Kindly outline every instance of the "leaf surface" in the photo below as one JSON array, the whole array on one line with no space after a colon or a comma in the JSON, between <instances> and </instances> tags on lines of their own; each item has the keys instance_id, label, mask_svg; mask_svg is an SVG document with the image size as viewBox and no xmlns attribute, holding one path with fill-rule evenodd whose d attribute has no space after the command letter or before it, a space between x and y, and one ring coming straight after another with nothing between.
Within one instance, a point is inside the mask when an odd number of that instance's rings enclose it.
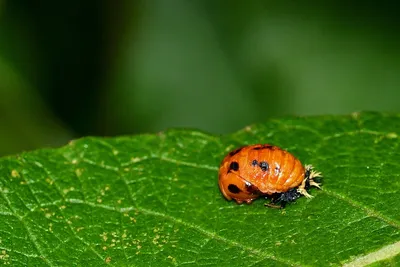
<instances>
[{"instance_id":1,"label":"leaf surface","mask_svg":"<svg viewBox=\"0 0 400 267\"><path fill-rule=\"evenodd\" d=\"M173 129L154 135L108 138L89 137L73 141L67 146L56 149L44 149L0 159L0 263L18 266L212 266L338 266L345 264L381 266L400 264L400 152L399 148L400 116L374 113L359 113L348 116L290 117L250 126L236 133L220 137L194 130ZM313 199L301 198L282 210L264 207L265 200L259 199L251 205L238 205L223 198L217 184L219 164L227 152L242 144L270 143L288 150L306 164L311 164L324 175L322 190L312 189Z\"/></svg>"}]
</instances>

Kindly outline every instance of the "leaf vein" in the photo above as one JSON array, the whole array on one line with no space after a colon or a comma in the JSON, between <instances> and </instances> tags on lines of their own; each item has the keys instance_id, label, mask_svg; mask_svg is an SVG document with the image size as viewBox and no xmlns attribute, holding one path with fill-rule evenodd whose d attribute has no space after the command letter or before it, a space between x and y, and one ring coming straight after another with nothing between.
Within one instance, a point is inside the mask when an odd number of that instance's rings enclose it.
<instances>
[{"instance_id":1,"label":"leaf vein","mask_svg":"<svg viewBox=\"0 0 400 267\"><path fill-rule=\"evenodd\" d=\"M342 266L346 267L352 267L365 266L370 264L376 262L386 259L388 259L397 255L400 253L400 241L386 246L378 250L365 255L363 255L354 259L350 262L347 263Z\"/></svg>"},{"instance_id":2,"label":"leaf vein","mask_svg":"<svg viewBox=\"0 0 400 267\"><path fill-rule=\"evenodd\" d=\"M368 215L372 217L374 217L381 220L390 225L398 229L400 229L400 223L395 220L392 219L371 208L367 207L356 201L348 197L332 191L325 189L320 191L328 195L336 198L339 199L348 203L355 208L363 210Z\"/></svg>"},{"instance_id":3,"label":"leaf vein","mask_svg":"<svg viewBox=\"0 0 400 267\"><path fill-rule=\"evenodd\" d=\"M139 207L135 208L129 208L119 209L106 205L93 203L77 199L71 200L68 202L79 204L85 204L94 207L103 208L108 210L120 212L120 213L129 211L133 210L141 212L145 214L163 218L182 225L188 228L193 229L206 236L210 238L227 244L231 246L238 247L251 253L257 255L277 261L286 264L291 265L295 265L295 263L287 259L279 258L273 255L235 241L230 240L213 232L207 230L188 222L179 219L167 214Z\"/></svg>"}]
</instances>

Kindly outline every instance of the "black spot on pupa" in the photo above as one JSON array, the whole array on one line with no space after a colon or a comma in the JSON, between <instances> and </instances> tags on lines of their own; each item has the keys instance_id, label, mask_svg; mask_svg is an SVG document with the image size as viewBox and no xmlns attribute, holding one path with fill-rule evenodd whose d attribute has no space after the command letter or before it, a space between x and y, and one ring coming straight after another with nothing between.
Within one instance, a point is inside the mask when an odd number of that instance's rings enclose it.
<instances>
[{"instance_id":1,"label":"black spot on pupa","mask_svg":"<svg viewBox=\"0 0 400 267\"><path fill-rule=\"evenodd\" d=\"M249 182L247 182L245 183L246 189L247 192L252 194L257 193L259 192L258 188Z\"/></svg>"},{"instance_id":2,"label":"black spot on pupa","mask_svg":"<svg viewBox=\"0 0 400 267\"><path fill-rule=\"evenodd\" d=\"M230 170L237 171L239 170L239 166L238 162L235 161L231 162L231 163L229 167L229 172Z\"/></svg>"},{"instance_id":3,"label":"black spot on pupa","mask_svg":"<svg viewBox=\"0 0 400 267\"><path fill-rule=\"evenodd\" d=\"M272 149L275 147L271 145L263 145L263 148L266 149Z\"/></svg>"},{"instance_id":4,"label":"black spot on pupa","mask_svg":"<svg viewBox=\"0 0 400 267\"><path fill-rule=\"evenodd\" d=\"M236 194L241 192L241 191L237 186L233 184L229 184L228 189L230 192Z\"/></svg>"},{"instance_id":5,"label":"black spot on pupa","mask_svg":"<svg viewBox=\"0 0 400 267\"><path fill-rule=\"evenodd\" d=\"M241 151L243 147L236 149L230 152L229 155L230 157L231 155L231 157L235 155Z\"/></svg>"},{"instance_id":6,"label":"black spot on pupa","mask_svg":"<svg viewBox=\"0 0 400 267\"><path fill-rule=\"evenodd\" d=\"M253 148L253 150L258 150L269 149L273 149L273 146L271 145L265 144L267 145L263 145Z\"/></svg>"},{"instance_id":7,"label":"black spot on pupa","mask_svg":"<svg viewBox=\"0 0 400 267\"><path fill-rule=\"evenodd\" d=\"M259 163L259 165L262 171L264 171L264 172L268 170L269 168L269 164L265 161L263 161Z\"/></svg>"},{"instance_id":8,"label":"black spot on pupa","mask_svg":"<svg viewBox=\"0 0 400 267\"><path fill-rule=\"evenodd\" d=\"M253 166L258 166L258 161L254 159L251 163L252 166L255 167Z\"/></svg>"}]
</instances>

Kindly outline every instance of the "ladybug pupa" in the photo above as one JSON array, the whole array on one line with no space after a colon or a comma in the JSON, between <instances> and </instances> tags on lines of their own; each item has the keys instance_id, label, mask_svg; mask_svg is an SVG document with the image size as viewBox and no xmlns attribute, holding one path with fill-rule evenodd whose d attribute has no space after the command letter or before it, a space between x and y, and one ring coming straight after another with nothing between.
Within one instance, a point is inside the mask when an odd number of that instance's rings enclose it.
<instances>
[{"instance_id":1,"label":"ladybug pupa","mask_svg":"<svg viewBox=\"0 0 400 267\"><path fill-rule=\"evenodd\" d=\"M287 151L275 146L267 144L258 144L254 145L244 146L234 150L227 154L220 165L219 174L219 187L224 197L228 200L234 200L239 204L244 202L249 204L254 200L260 197L270 198L272 203L266 204L266 206L282 208L288 203L293 202L301 196L312 198L309 192L310 187L315 187L320 188L320 184L315 178L322 177L321 173L314 171L311 165L304 166L297 158Z\"/></svg>"}]
</instances>

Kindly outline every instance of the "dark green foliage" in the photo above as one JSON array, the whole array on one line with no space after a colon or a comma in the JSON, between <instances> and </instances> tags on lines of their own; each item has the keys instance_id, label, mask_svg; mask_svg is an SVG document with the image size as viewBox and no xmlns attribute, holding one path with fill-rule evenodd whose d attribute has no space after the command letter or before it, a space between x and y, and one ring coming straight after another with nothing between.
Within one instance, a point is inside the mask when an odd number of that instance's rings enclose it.
<instances>
[{"instance_id":1,"label":"dark green foliage","mask_svg":"<svg viewBox=\"0 0 400 267\"><path fill-rule=\"evenodd\" d=\"M400 152L399 148L400 116L371 113L343 116L286 118L252 126L231 135L219 137L192 130L171 130L155 135L109 138L83 138L58 149L40 150L0 159L0 262L15 266L100 266L108 264L116 266L338 266L364 256L375 266L394 266L399 263L400 241ZM302 198L281 210L264 207L265 200L257 200L251 205L239 205L225 200L218 189L217 178L219 164L225 154L236 146L254 143L270 143L288 150L306 164L313 164L324 176L322 190L312 189L313 200ZM383 255L378 259L368 259L368 255L381 250ZM394 243L392 251L385 252L384 248Z\"/></svg>"}]
</instances>

